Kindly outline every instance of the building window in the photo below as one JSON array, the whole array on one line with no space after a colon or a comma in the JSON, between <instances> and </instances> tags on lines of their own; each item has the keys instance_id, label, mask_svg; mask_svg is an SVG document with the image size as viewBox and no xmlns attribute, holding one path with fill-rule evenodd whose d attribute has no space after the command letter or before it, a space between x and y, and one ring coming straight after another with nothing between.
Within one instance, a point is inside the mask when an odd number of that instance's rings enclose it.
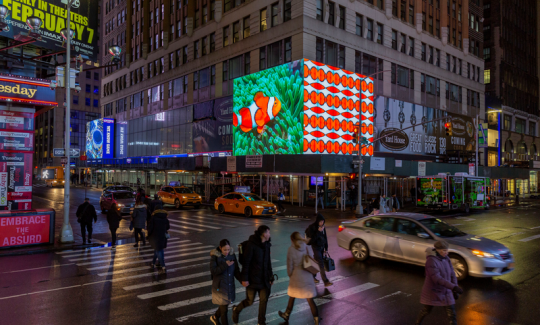
<instances>
[{"instance_id":1,"label":"building window","mask_svg":"<svg viewBox=\"0 0 540 325\"><path fill-rule=\"evenodd\" d=\"M237 22L233 23L233 44L239 41L240 23L238 20Z\"/></svg>"},{"instance_id":2,"label":"building window","mask_svg":"<svg viewBox=\"0 0 540 325\"><path fill-rule=\"evenodd\" d=\"M414 56L414 38L409 37L409 56L415 57Z\"/></svg>"},{"instance_id":3,"label":"building window","mask_svg":"<svg viewBox=\"0 0 540 325\"><path fill-rule=\"evenodd\" d=\"M345 24L346 20L345 15L345 7L339 6L339 17L340 19L339 24L339 28L343 30L345 30ZM382 36L381 34L381 38L382 40Z\"/></svg>"},{"instance_id":4,"label":"building window","mask_svg":"<svg viewBox=\"0 0 540 325\"><path fill-rule=\"evenodd\" d=\"M393 30L392 31L392 49L397 50L397 31Z\"/></svg>"},{"instance_id":5,"label":"building window","mask_svg":"<svg viewBox=\"0 0 540 325\"><path fill-rule=\"evenodd\" d=\"M457 68L456 57L454 56L452 56L453 62L453 67L452 72L455 73L456 73L457 70L455 69Z\"/></svg>"},{"instance_id":6,"label":"building window","mask_svg":"<svg viewBox=\"0 0 540 325\"><path fill-rule=\"evenodd\" d=\"M207 37L203 37L201 42L202 52L202 56L205 56L207 53Z\"/></svg>"},{"instance_id":7,"label":"building window","mask_svg":"<svg viewBox=\"0 0 540 325\"><path fill-rule=\"evenodd\" d=\"M490 61L490 48L488 47L486 48L484 48L483 51L484 60L486 61Z\"/></svg>"},{"instance_id":8,"label":"building window","mask_svg":"<svg viewBox=\"0 0 540 325\"><path fill-rule=\"evenodd\" d=\"M211 85L215 85L216 83L216 72L215 65L212 65L211 68L211 76L210 83Z\"/></svg>"},{"instance_id":9,"label":"building window","mask_svg":"<svg viewBox=\"0 0 540 325\"><path fill-rule=\"evenodd\" d=\"M367 21L367 39L371 41L373 41L373 20L369 19Z\"/></svg>"},{"instance_id":10,"label":"building window","mask_svg":"<svg viewBox=\"0 0 540 325\"><path fill-rule=\"evenodd\" d=\"M78 104L79 102L79 96L75 96L74 94L73 99L73 104Z\"/></svg>"},{"instance_id":11,"label":"building window","mask_svg":"<svg viewBox=\"0 0 540 325\"><path fill-rule=\"evenodd\" d=\"M200 58L199 57L199 42L198 40L194 42L194 59Z\"/></svg>"},{"instance_id":12,"label":"building window","mask_svg":"<svg viewBox=\"0 0 540 325\"><path fill-rule=\"evenodd\" d=\"M434 48L431 46L429 46L429 54L428 63L433 64L434 62Z\"/></svg>"},{"instance_id":13,"label":"building window","mask_svg":"<svg viewBox=\"0 0 540 325\"><path fill-rule=\"evenodd\" d=\"M409 86L409 69L406 68L398 65L397 68L397 84L404 87L408 88Z\"/></svg>"},{"instance_id":14,"label":"building window","mask_svg":"<svg viewBox=\"0 0 540 325\"><path fill-rule=\"evenodd\" d=\"M529 135L534 136L536 136L536 123L531 121L529 121ZM535 154L536 156L536 152L531 152L531 154Z\"/></svg>"},{"instance_id":15,"label":"building window","mask_svg":"<svg viewBox=\"0 0 540 325\"><path fill-rule=\"evenodd\" d=\"M323 0L316 0L316 19L320 21L323 21Z\"/></svg>"},{"instance_id":16,"label":"building window","mask_svg":"<svg viewBox=\"0 0 540 325\"><path fill-rule=\"evenodd\" d=\"M525 133L525 128L526 122L525 120L520 118L516 118L515 123L515 132L518 133L522 134Z\"/></svg>"},{"instance_id":17,"label":"building window","mask_svg":"<svg viewBox=\"0 0 540 325\"><path fill-rule=\"evenodd\" d=\"M86 72L86 77L87 79L91 79L91 72L89 71Z\"/></svg>"},{"instance_id":18,"label":"building window","mask_svg":"<svg viewBox=\"0 0 540 325\"><path fill-rule=\"evenodd\" d=\"M422 28L423 30L427 30L426 27L426 13L422 13Z\"/></svg>"},{"instance_id":19,"label":"building window","mask_svg":"<svg viewBox=\"0 0 540 325\"><path fill-rule=\"evenodd\" d=\"M90 106L91 104L91 99L87 97L85 99L85 104L86 106Z\"/></svg>"},{"instance_id":20,"label":"building window","mask_svg":"<svg viewBox=\"0 0 540 325\"><path fill-rule=\"evenodd\" d=\"M324 43L323 39L319 38L317 38L316 41L316 61L319 62L323 62L323 49Z\"/></svg>"},{"instance_id":21,"label":"building window","mask_svg":"<svg viewBox=\"0 0 540 325\"><path fill-rule=\"evenodd\" d=\"M245 54L244 55L244 75L246 75L250 74L250 54L249 52Z\"/></svg>"},{"instance_id":22,"label":"building window","mask_svg":"<svg viewBox=\"0 0 540 325\"><path fill-rule=\"evenodd\" d=\"M213 34L210 34L210 53L213 53L215 50L215 33L211 33Z\"/></svg>"},{"instance_id":23,"label":"building window","mask_svg":"<svg viewBox=\"0 0 540 325\"><path fill-rule=\"evenodd\" d=\"M396 65L397 64L393 63L391 65L391 82L392 84L396 84Z\"/></svg>"},{"instance_id":24,"label":"building window","mask_svg":"<svg viewBox=\"0 0 540 325\"><path fill-rule=\"evenodd\" d=\"M400 13L401 15L401 20L406 22L407 19L406 14L406 4L405 0L401 0Z\"/></svg>"},{"instance_id":25,"label":"building window","mask_svg":"<svg viewBox=\"0 0 540 325\"><path fill-rule=\"evenodd\" d=\"M94 99L93 102L93 107L97 108L98 106L99 108L99 100L98 99Z\"/></svg>"},{"instance_id":26,"label":"building window","mask_svg":"<svg viewBox=\"0 0 540 325\"><path fill-rule=\"evenodd\" d=\"M91 85L87 84L85 88L85 91L88 93L92 92L91 91Z\"/></svg>"},{"instance_id":27,"label":"building window","mask_svg":"<svg viewBox=\"0 0 540 325\"><path fill-rule=\"evenodd\" d=\"M265 8L260 11L260 31L262 32L266 30L267 28L267 9Z\"/></svg>"},{"instance_id":28,"label":"building window","mask_svg":"<svg viewBox=\"0 0 540 325\"><path fill-rule=\"evenodd\" d=\"M406 53L406 36L405 34L401 34L401 45L400 52L405 53Z\"/></svg>"},{"instance_id":29,"label":"building window","mask_svg":"<svg viewBox=\"0 0 540 325\"><path fill-rule=\"evenodd\" d=\"M211 0L210 3L211 3L210 6L210 20L214 20L215 18L215 0Z\"/></svg>"},{"instance_id":30,"label":"building window","mask_svg":"<svg viewBox=\"0 0 540 325\"><path fill-rule=\"evenodd\" d=\"M292 41L291 37L287 38L286 38L284 42L285 42L285 63L292 62Z\"/></svg>"},{"instance_id":31,"label":"building window","mask_svg":"<svg viewBox=\"0 0 540 325\"><path fill-rule=\"evenodd\" d=\"M207 5L204 5L202 11L203 16L202 23L205 24L208 22L208 10Z\"/></svg>"},{"instance_id":32,"label":"building window","mask_svg":"<svg viewBox=\"0 0 540 325\"><path fill-rule=\"evenodd\" d=\"M462 60L460 59L458 59L458 74L461 75L462 75Z\"/></svg>"},{"instance_id":33,"label":"building window","mask_svg":"<svg viewBox=\"0 0 540 325\"><path fill-rule=\"evenodd\" d=\"M278 17L279 19L278 13L279 3L274 3L271 8L272 10L272 27L274 27L278 25Z\"/></svg>"},{"instance_id":34,"label":"building window","mask_svg":"<svg viewBox=\"0 0 540 325\"><path fill-rule=\"evenodd\" d=\"M415 25L414 20L414 7L415 6L411 5L409 7L409 23Z\"/></svg>"},{"instance_id":35,"label":"building window","mask_svg":"<svg viewBox=\"0 0 540 325\"><path fill-rule=\"evenodd\" d=\"M97 95L99 94L99 86L95 86L95 84L93 88L93 92L96 96Z\"/></svg>"},{"instance_id":36,"label":"building window","mask_svg":"<svg viewBox=\"0 0 540 325\"><path fill-rule=\"evenodd\" d=\"M435 65L438 67L440 67L440 50L436 49L436 61Z\"/></svg>"},{"instance_id":37,"label":"building window","mask_svg":"<svg viewBox=\"0 0 540 325\"><path fill-rule=\"evenodd\" d=\"M335 3L329 1L328 4L329 11L328 14L328 24L332 25L333 27L335 24Z\"/></svg>"},{"instance_id":38,"label":"building window","mask_svg":"<svg viewBox=\"0 0 540 325\"><path fill-rule=\"evenodd\" d=\"M361 38L363 35L363 16L357 14L356 17L356 35L360 36Z\"/></svg>"},{"instance_id":39,"label":"building window","mask_svg":"<svg viewBox=\"0 0 540 325\"><path fill-rule=\"evenodd\" d=\"M225 47L229 45L229 26L227 26L223 28L223 47Z\"/></svg>"},{"instance_id":40,"label":"building window","mask_svg":"<svg viewBox=\"0 0 540 325\"><path fill-rule=\"evenodd\" d=\"M422 61L426 61L426 45L425 43L421 43L421 59Z\"/></svg>"},{"instance_id":41,"label":"building window","mask_svg":"<svg viewBox=\"0 0 540 325\"><path fill-rule=\"evenodd\" d=\"M384 29L382 24L377 24L377 43L379 44L383 44L383 31Z\"/></svg>"},{"instance_id":42,"label":"building window","mask_svg":"<svg viewBox=\"0 0 540 325\"><path fill-rule=\"evenodd\" d=\"M504 126L503 124L504 130L511 130L511 123L512 117L510 115L506 115L505 113L504 118Z\"/></svg>"},{"instance_id":43,"label":"building window","mask_svg":"<svg viewBox=\"0 0 540 325\"><path fill-rule=\"evenodd\" d=\"M268 52L267 67L270 68L282 64L282 41L279 41L268 45Z\"/></svg>"},{"instance_id":44,"label":"building window","mask_svg":"<svg viewBox=\"0 0 540 325\"><path fill-rule=\"evenodd\" d=\"M182 60L183 64L186 64L188 60L188 47L186 46L183 47L183 51Z\"/></svg>"},{"instance_id":45,"label":"building window","mask_svg":"<svg viewBox=\"0 0 540 325\"><path fill-rule=\"evenodd\" d=\"M291 12L292 14L292 4L291 6L292 0L285 0L284 5L284 22L290 21L292 17Z\"/></svg>"},{"instance_id":46,"label":"building window","mask_svg":"<svg viewBox=\"0 0 540 325\"><path fill-rule=\"evenodd\" d=\"M428 30L430 34L433 34L433 18L431 17L429 17L429 30Z\"/></svg>"},{"instance_id":47,"label":"building window","mask_svg":"<svg viewBox=\"0 0 540 325\"><path fill-rule=\"evenodd\" d=\"M259 52L260 56L259 61L260 61L259 70L263 70L266 69L266 47L261 47Z\"/></svg>"},{"instance_id":48,"label":"building window","mask_svg":"<svg viewBox=\"0 0 540 325\"><path fill-rule=\"evenodd\" d=\"M484 70L484 82L485 84L489 84L490 82L490 69L486 69L488 70Z\"/></svg>"},{"instance_id":49,"label":"building window","mask_svg":"<svg viewBox=\"0 0 540 325\"><path fill-rule=\"evenodd\" d=\"M451 67L450 54L447 54L446 56L446 60L447 68L446 66L447 71L451 71Z\"/></svg>"},{"instance_id":50,"label":"building window","mask_svg":"<svg viewBox=\"0 0 540 325\"><path fill-rule=\"evenodd\" d=\"M397 5L397 0L392 0L392 12L393 16L397 17L398 12Z\"/></svg>"}]
</instances>

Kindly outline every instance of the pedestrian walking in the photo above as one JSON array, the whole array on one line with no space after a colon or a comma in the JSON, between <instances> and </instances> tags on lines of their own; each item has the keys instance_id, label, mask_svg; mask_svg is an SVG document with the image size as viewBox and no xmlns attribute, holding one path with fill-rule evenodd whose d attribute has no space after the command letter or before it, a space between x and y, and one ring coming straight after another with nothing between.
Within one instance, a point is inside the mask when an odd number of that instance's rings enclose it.
<instances>
[{"instance_id":1,"label":"pedestrian walking","mask_svg":"<svg viewBox=\"0 0 540 325\"><path fill-rule=\"evenodd\" d=\"M430 313L435 306L440 306L445 308L448 321L452 325L457 325L455 306L455 298L464 291L458 285L454 270L451 262L448 256L448 252L449 244L444 241L438 241L434 244L434 248L427 248L426 253L425 276L426 276L422 291L420 302L423 306L416 321L416 325L420 325L425 317Z\"/></svg>"},{"instance_id":2,"label":"pedestrian walking","mask_svg":"<svg viewBox=\"0 0 540 325\"><path fill-rule=\"evenodd\" d=\"M134 231L134 234L136 242L134 247L138 247L139 241L143 241L143 245L146 245L146 241L144 232L142 228L145 228L145 222L147 218L147 206L143 204L141 200L137 200L134 209L132 213L132 219Z\"/></svg>"},{"instance_id":3,"label":"pedestrian walking","mask_svg":"<svg viewBox=\"0 0 540 325\"><path fill-rule=\"evenodd\" d=\"M140 201L143 202L146 197L145 192L145 190L139 187L137 190L136 199L136 201Z\"/></svg>"},{"instance_id":4,"label":"pedestrian walking","mask_svg":"<svg viewBox=\"0 0 540 325\"><path fill-rule=\"evenodd\" d=\"M358 200L358 190L355 185L352 185L352 187L350 191L350 198L351 206L351 210L355 210Z\"/></svg>"},{"instance_id":5,"label":"pedestrian walking","mask_svg":"<svg viewBox=\"0 0 540 325\"><path fill-rule=\"evenodd\" d=\"M249 238L242 253L244 257L241 274L242 285L246 288L246 299L233 307L232 320L236 325L239 321L239 315L244 308L253 305L257 293L259 297L258 324L266 324L266 312L268 300L274 279L271 262L270 249L271 245L270 241L271 237L269 227L265 225L261 225Z\"/></svg>"},{"instance_id":6,"label":"pedestrian walking","mask_svg":"<svg viewBox=\"0 0 540 325\"><path fill-rule=\"evenodd\" d=\"M285 199L285 194L284 196L283 189L281 188L279 189L278 198L278 203L277 201L278 208L281 213L283 213L287 210L283 207L282 203Z\"/></svg>"},{"instance_id":7,"label":"pedestrian walking","mask_svg":"<svg viewBox=\"0 0 540 325\"><path fill-rule=\"evenodd\" d=\"M85 202L80 205L77 210L76 214L77 220L80 224L81 228L81 233L83 240L83 244L87 243L86 235L86 231L88 231L88 243L91 243L93 230L92 225L92 221L93 219L95 224L97 221L97 216L95 208L89 201L89 198L85 198Z\"/></svg>"},{"instance_id":8,"label":"pedestrian walking","mask_svg":"<svg viewBox=\"0 0 540 325\"><path fill-rule=\"evenodd\" d=\"M342 204L342 197L341 199L342 192L340 187L339 184L336 188L336 210L340 210L340 204Z\"/></svg>"},{"instance_id":9,"label":"pedestrian walking","mask_svg":"<svg viewBox=\"0 0 540 325\"><path fill-rule=\"evenodd\" d=\"M306 271L303 267L304 256L309 255L306 242L302 237L299 232L293 232L290 237L292 243L287 252L287 271L289 278L289 284L287 293L289 297L287 308L284 312L279 311L278 314L288 323L296 298L301 299L307 299L313 317L316 325L319 325L319 320L318 309L313 299L317 294L316 287L310 272Z\"/></svg>"},{"instance_id":10,"label":"pedestrian walking","mask_svg":"<svg viewBox=\"0 0 540 325\"><path fill-rule=\"evenodd\" d=\"M150 203L148 206L149 212L152 213L157 209L162 209L163 207L163 202L159 199L159 195L158 194L154 194L154 198Z\"/></svg>"},{"instance_id":11,"label":"pedestrian walking","mask_svg":"<svg viewBox=\"0 0 540 325\"><path fill-rule=\"evenodd\" d=\"M235 299L236 288L234 278L241 282L240 268L230 242L226 238L220 241L218 248L211 251L210 269L212 278L212 303L219 306L214 315L209 318L216 325L228 325L228 307Z\"/></svg>"},{"instance_id":12,"label":"pedestrian walking","mask_svg":"<svg viewBox=\"0 0 540 325\"><path fill-rule=\"evenodd\" d=\"M316 221L309 226L306 230L306 235L308 239L308 245L311 245L315 261L319 264L321 276L325 286L326 287L332 286L334 284L327 278L324 266L324 256L328 256L328 242L325 227L325 219L323 215L317 212L316 217ZM315 283L320 283L320 281L316 279L316 274L312 274Z\"/></svg>"},{"instance_id":13,"label":"pedestrian walking","mask_svg":"<svg viewBox=\"0 0 540 325\"><path fill-rule=\"evenodd\" d=\"M111 249L116 249L116 233L122 218L120 211L118 210L116 204L113 204L109 210L107 212L107 220L111 234Z\"/></svg>"},{"instance_id":14,"label":"pedestrian walking","mask_svg":"<svg viewBox=\"0 0 540 325\"><path fill-rule=\"evenodd\" d=\"M316 204L317 206L320 201L321 207L323 210L324 208L324 196L325 194L324 185L320 185L322 186L318 187L318 195Z\"/></svg>"},{"instance_id":15,"label":"pedestrian walking","mask_svg":"<svg viewBox=\"0 0 540 325\"><path fill-rule=\"evenodd\" d=\"M391 200L392 212L396 212L400 209L400 205L399 200L396 195L397 194L393 194Z\"/></svg>"},{"instance_id":16,"label":"pedestrian walking","mask_svg":"<svg viewBox=\"0 0 540 325\"><path fill-rule=\"evenodd\" d=\"M162 209L156 209L153 213L148 225L148 236L151 247L154 249L154 254L151 266L153 270L156 266L156 260L159 260L160 265L163 271L165 271L164 250L167 246L167 243L169 236L167 231L170 229L170 224L168 218L168 212Z\"/></svg>"},{"instance_id":17,"label":"pedestrian walking","mask_svg":"<svg viewBox=\"0 0 540 325\"><path fill-rule=\"evenodd\" d=\"M387 213L388 211L388 204L385 193L380 196L379 203L379 212L382 213Z\"/></svg>"}]
</instances>

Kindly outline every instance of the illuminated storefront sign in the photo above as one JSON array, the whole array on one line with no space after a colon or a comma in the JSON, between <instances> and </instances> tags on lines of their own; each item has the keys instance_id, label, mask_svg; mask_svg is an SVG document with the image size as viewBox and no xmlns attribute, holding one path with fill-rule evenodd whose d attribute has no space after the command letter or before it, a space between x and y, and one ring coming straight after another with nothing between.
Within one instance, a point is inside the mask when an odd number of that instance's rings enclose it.
<instances>
[{"instance_id":1,"label":"illuminated storefront sign","mask_svg":"<svg viewBox=\"0 0 540 325\"><path fill-rule=\"evenodd\" d=\"M43 79L32 78L14 75L0 74L0 101L8 101L26 103L38 105L55 106L58 104L55 100L55 91L50 89L50 81Z\"/></svg>"}]
</instances>

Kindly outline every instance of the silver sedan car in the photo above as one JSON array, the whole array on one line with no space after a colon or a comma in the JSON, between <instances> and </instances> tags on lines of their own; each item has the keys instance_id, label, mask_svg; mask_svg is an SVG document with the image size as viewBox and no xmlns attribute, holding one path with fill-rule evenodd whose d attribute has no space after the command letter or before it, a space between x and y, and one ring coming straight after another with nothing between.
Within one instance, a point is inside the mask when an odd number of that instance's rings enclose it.
<instances>
[{"instance_id":1,"label":"silver sedan car","mask_svg":"<svg viewBox=\"0 0 540 325\"><path fill-rule=\"evenodd\" d=\"M355 221L342 222L337 236L338 246L351 251L353 256L356 260L363 261L371 256L418 265L425 265L426 257L426 250L432 249L435 242L439 240L445 240L450 244L449 253L457 278L461 280L468 276L483 277L490 277L502 275L511 272L514 268L514 258L507 247L493 240L465 233L441 220L428 215L413 213L387 213L362 218Z\"/></svg>"}]
</instances>

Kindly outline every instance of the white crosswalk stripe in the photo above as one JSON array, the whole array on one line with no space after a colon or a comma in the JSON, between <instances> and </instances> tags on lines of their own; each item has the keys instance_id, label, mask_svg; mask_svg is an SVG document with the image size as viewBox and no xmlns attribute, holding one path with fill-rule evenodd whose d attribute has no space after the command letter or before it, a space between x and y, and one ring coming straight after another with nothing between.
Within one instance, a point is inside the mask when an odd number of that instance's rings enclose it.
<instances>
[{"instance_id":1,"label":"white crosswalk stripe","mask_svg":"<svg viewBox=\"0 0 540 325\"><path fill-rule=\"evenodd\" d=\"M128 251L130 252L125 251L115 252L114 250L106 251L99 253L94 254L83 257L75 256L79 258L74 258L63 256L69 259L69 261L82 261L95 259L106 258L112 256L119 257L130 255L134 253L153 252L154 250L150 247L146 246L149 248L140 249L137 251ZM166 249L177 248L181 248L193 246L202 245L202 243L199 242L195 243L177 243L173 245L168 245Z\"/></svg>"},{"instance_id":2,"label":"white crosswalk stripe","mask_svg":"<svg viewBox=\"0 0 540 325\"><path fill-rule=\"evenodd\" d=\"M198 232L203 232L208 230L206 229L202 229L198 228L190 227L184 225L180 225L172 223L170 223L170 227L179 228L183 229L192 230Z\"/></svg>"},{"instance_id":3,"label":"white crosswalk stripe","mask_svg":"<svg viewBox=\"0 0 540 325\"><path fill-rule=\"evenodd\" d=\"M195 223L184 221L185 220L180 220L170 219L169 221L173 223L187 224L188 225L197 226L205 228L216 229L222 229L221 227L209 226L210 225L200 224Z\"/></svg>"},{"instance_id":4,"label":"white crosswalk stripe","mask_svg":"<svg viewBox=\"0 0 540 325\"><path fill-rule=\"evenodd\" d=\"M526 242L536 239L540 238L540 235L536 235L532 236L519 240L521 242Z\"/></svg>"},{"instance_id":5,"label":"white crosswalk stripe","mask_svg":"<svg viewBox=\"0 0 540 325\"><path fill-rule=\"evenodd\" d=\"M120 266L127 260L146 257L152 257L155 253L144 254L116 258L115 256L109 257L104 257L101 259L88 262L78 263L77 266L83 266L87 265L107 263L114 262L120 262ZM180 257L181 256L188 256L200 254L209 253L210 251L209 249L215 247L212 245L208 245L206 246L202 246L194 248L190 248L181 250L175 250L175 252L184 252L189 250L189 253L184 253L176 255L171 255L171 257L176 256ZM198 251L193 251L195 249Z\"/></svg>"},{"instance_id":6,"label":"white crosswalk stripe","mask_svg":"<svg viewBox=\"0 0 540 325\"><path fill-rule=\"evenodd\" d=\"M175 229L169 229L168 232L183 234L189 234L189 232L177 230Z\"/></svg>"},{"instance_id":7,"label":"white crosswalk stripe","mask_svg":"<svg viewBox=\"0 0 540 325\"><path fill-rule=\"evenodd\" d=\"M167 260L173 257L165 255L166 263L167 267L171 265L177 265L177 264L193 262L198 261L208 261L210 257L206 256L178 261L170 262ZM130 264L138 264L152 261L152 259L148 259L130 263L123 263L117 266L124 266ZM105 269L113 267L114 266L107 265L103 266L88 268L88 270L92 271ZM123 271L125 272L123 273L128 272L136 271L144 269L148 269L148 267L144 267L144 268L127 269Z\"/></svg>"},{"instance_id":8,"label":"white crosswalk stripe","mask_svg":"<svg viewBox=\"0 0 540 325\"><path fill-rule=\"evenodd\" d=\"M112 247L108 246L105 246L101 247L92 247L80 250L66 250L58 252L56 252L56 254L61 255L67 255L78 254L82 255L95 252L104 251L110 251ZM119 251L136 250L137 249L129 245L119 245L117 249L117 251ZM177 241L181 243L184 242L190 242L190 240L181 240L178 238L172 238L167 241L169 242L173 241Z\"/></svg>"}]
</instances>

